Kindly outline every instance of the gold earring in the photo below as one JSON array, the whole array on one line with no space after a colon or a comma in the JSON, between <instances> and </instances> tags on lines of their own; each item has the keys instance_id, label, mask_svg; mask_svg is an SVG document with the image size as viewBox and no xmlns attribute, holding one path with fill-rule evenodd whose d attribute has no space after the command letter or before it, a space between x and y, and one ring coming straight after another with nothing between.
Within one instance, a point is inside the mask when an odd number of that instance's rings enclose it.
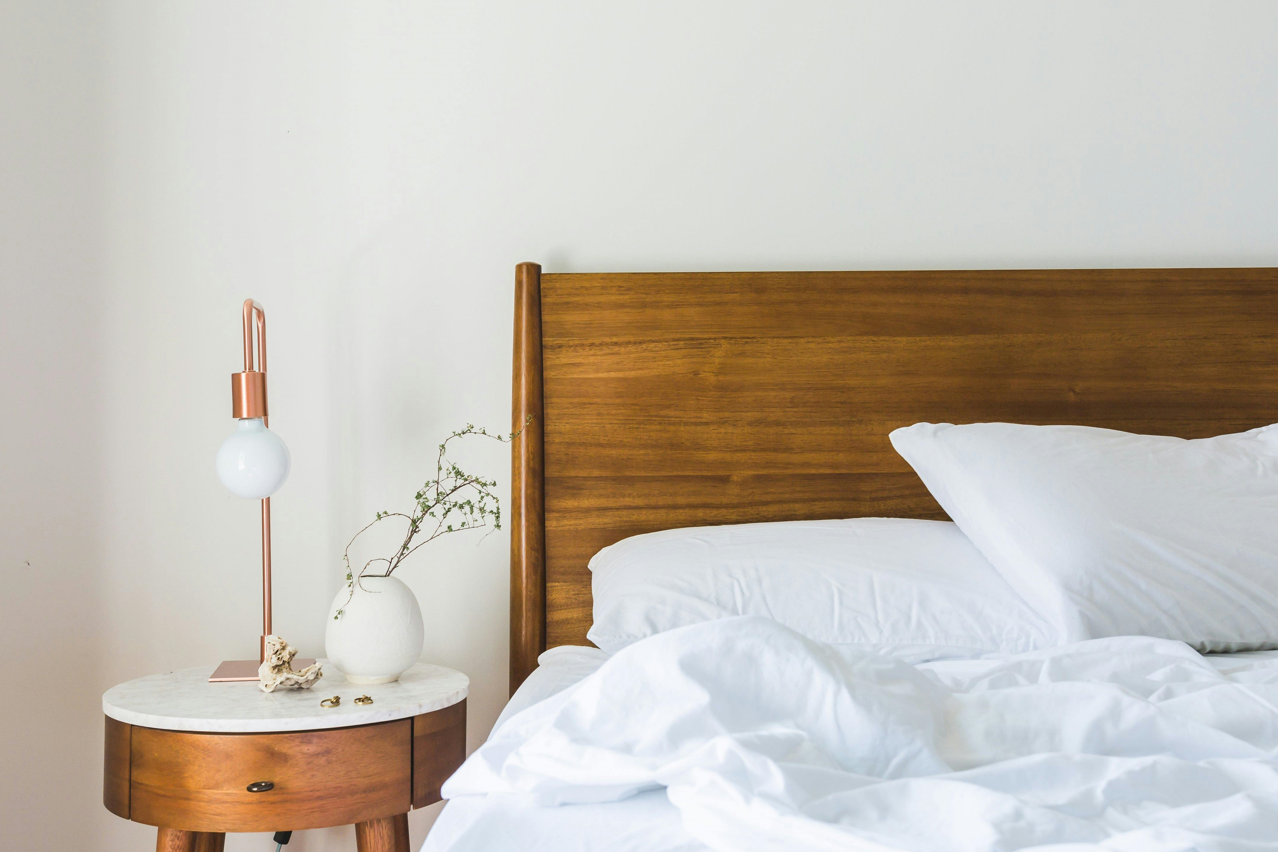
<instances>
[{"instance_id":1,"label":"gold earring","mask_svg":"<svg viewBox=\"0 0 1278 852\"><path fill-rule=\"evenodd\" d=\"M339 706L341 701L340 696L335 696L325 699L320 702L321 706L327 708L333 708Z\"/></svg>"},{"instance_id":2,"label":"gold earring","mask_svg":"<svg viewBox=\"0 0 1278 852\"><path fill-rule=\"evenodd\" d=\"M367 695L363 695L355 699L354 698L354 703L360 705L370 705L374 703L372 698Z\"/></svg>"}]
</instances>

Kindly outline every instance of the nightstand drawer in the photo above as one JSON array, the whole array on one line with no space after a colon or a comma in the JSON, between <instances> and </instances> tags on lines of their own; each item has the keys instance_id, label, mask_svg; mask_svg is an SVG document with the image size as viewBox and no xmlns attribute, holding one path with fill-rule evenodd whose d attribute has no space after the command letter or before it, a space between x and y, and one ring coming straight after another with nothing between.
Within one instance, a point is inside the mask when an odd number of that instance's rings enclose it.
<instances>
[{"instance_id":1,"label":"nightstand drawer","mask_svg":"<svg viewBox=\"0 0 1278 852\"><path fill-rule=\"evenodd\" d=\"M404 813L410 809L412 778L412 720L401 720L368 726L274 734L216 734L167 731L134 726L131 737L130 816L136 822L195 831L260 831L293 830L330 826ZM248 791L251 784L261 792Z\"/></svg>"}]
</instances>

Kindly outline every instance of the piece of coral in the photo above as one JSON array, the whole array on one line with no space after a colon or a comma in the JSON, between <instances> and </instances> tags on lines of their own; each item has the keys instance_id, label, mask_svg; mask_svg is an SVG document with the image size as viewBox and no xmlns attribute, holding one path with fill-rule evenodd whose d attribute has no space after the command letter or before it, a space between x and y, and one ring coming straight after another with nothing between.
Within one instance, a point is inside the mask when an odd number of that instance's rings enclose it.
<instances>
[{"instance_id":1,"label":"piece of coral","mask_svg":"<svg viewBox=\"0 0 1278 852\"><path fill-rule=\"evenodd\" d=\"M259 686L265 693L273 692L276 688L295 689L309 689L322 677L321 662L316 662L299 672L292 669L291 663L298 651L277 635L267 635L266 640L266 658L259 668Z\"/></svg>"}]
</instances>

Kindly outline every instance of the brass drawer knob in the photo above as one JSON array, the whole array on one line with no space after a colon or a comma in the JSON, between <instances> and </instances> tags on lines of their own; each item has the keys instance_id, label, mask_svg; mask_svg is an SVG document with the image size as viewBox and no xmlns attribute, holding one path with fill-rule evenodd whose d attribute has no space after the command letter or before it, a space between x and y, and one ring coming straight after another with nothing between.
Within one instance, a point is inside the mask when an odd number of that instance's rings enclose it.
<instances>
[{"instance_id":1,"label":"brass drawer knob","mask_svg":"<svg viewBox=\"0 0 1278 852\"><path fill-rule=\"evenodd\" d=\"M267 792L274 788L273 782L269 781L260 781L249 784L246 788L248 792L253 793Z\"/></svg>"}]
</instances>

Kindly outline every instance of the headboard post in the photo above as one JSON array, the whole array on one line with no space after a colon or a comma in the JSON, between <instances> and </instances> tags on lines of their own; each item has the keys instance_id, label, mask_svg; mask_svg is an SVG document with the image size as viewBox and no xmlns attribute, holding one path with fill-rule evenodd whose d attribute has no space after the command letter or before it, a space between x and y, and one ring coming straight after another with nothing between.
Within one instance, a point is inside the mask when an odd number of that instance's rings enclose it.
<instances>
[{"instance_id":1,"label":"headboard post","mask_svg":"<svg viewBox=\"0 0 1278 852\"><path fill-rule=\"evenodd\" d=\"M539 654L545 649L545 527L544 504L544 425L540 264L520 263L516 268L513 363L512 431L523 430L512 446L510 598L510 690L512 694L536 667Z\"/></svg>"}]
</instances>

